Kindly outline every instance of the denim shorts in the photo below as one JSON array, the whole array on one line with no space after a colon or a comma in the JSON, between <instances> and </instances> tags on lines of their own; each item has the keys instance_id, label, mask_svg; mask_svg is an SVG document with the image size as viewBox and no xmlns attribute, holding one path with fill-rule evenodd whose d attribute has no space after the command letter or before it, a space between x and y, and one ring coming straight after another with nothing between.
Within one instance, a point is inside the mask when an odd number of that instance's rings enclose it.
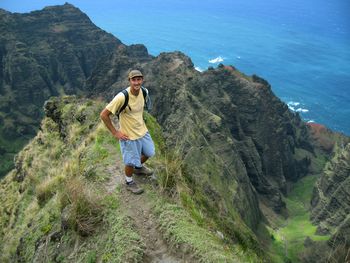
<instances>
[{"instance_id":1,"label":"denim shorts","mask_svg":"<svg viewBox=\"0 0 350 263\"><path fill-rule=\"evenodd\" d=\"M141 167L141 155L146 155L144 156L150 157L154 156L155 152L155 147L152 139L148 131L143 137L136 140L120 140L120 146L122 154L124 164L128 166L139 167Z\"/></svg>"}]
</instances>

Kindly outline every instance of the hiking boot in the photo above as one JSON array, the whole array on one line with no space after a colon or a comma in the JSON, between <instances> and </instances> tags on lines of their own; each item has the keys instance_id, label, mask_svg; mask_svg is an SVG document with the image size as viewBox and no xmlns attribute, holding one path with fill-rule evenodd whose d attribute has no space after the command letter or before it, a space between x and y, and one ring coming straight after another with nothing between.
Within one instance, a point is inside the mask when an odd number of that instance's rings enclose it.
<instances>
[{"instance_id":1,"label":"hiking boot","mask_svg":"<svg viewBox=\"0 0 350 263\"><path fill-rule=\"evenodd\" d=\"M149 176L153 174L153 170L150 170L152 169L145 167L147 166L141 166L143 167L136 169L138 168L135 168L133 173L136 175L144 175Z\"/></svg>"},{"instance_id":2,"label":"hiking boot","mask_svg":"<svg viewBox=\"0 0 350 263\"><path fill-rule=\"evenodd\" d=\"M139 187L134 181L130 182L126 182L126 189L134 194L142 194L144 192L143 188Z\"/></svg>"}]
</instances>

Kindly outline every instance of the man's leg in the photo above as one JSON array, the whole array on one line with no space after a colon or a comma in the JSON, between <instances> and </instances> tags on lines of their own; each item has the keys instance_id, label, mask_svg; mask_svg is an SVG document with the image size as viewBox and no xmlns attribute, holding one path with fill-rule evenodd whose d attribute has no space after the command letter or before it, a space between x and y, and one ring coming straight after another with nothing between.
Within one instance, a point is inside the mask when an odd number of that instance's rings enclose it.
<instances>
[{"instance_id":1,"label":"man's leg","mask_svg":"<svg viewBox=\"0 0 350 263\"><path fill-rule=\"evenodd\" d=\"M125 169L125 177L127 190L128 190L135 194L139 194L143 193L144 190L142 188L138 187L136 183L134 181L132 177L133 171L134 171L134 167L132 166L127 166L126 164Z\"/></svg>"},{"instance_id":2,"label":"man's leg","mask_svg":"<svg viewBox=\"0 0 350 263\"><path fill-rule=\"evenodd\" d=\"M142 154L141 157L141 164L145 163L145 162L150 158Z\"/></svg>"},{"instance_id":3,"label":"man's leg","mask_svg":"<svg viewBox=\"0 0 350 263\"><path fill-rule=\"evenodd\" d=\"M132 177L134 169L134 165L140 165L140 153L138 154L136 153L141 151L137 149L137 145L135 142L129 141L128 142L124 141L120 141L121 148L123 159L125 166L125 181L127 190L128 190L135 194L139 194L143 193L143 189L137 186Z\"/></svg>"},{"instance_id":4,"label":"man's leg","mask_svg":"<svg viewBox=\"0 0 350 263\"><path fill-rule=\"evenodd\" d=\"M132 176L134 169L134 167L132 166L127 166L126 164L125 169L125 174L127 178L126 177L127 182L129 177L131 182L132 180Z\"/></svg>"},{"instance_id":5,"label":"man's leg","mask_svg":"<svg viewBox=\"0 0 350 263\"><path fill-rule=\"evenodd\" d=\"M141 167L135 167L134 172L134 174L151 175L153 174L153 171L143 165L150 157L154 156L155 152L155 149L153 141L149 133L147 132L145 136L141 139L140 140L142 144L142 152L140 160L141 162Z\"/></svg>"},{"instance_id":6,"label":"man's leg","mask_svg":"<svg viewBox=\"0 0 350 263\"><path fill-rule=\"evenodd\" d=\"M142 155L141 158L141 166L139 167L135 167L135 169L133 171L134 174L137 175L144 175L149 176L153 174L153 170L152 170L149 168L143 165L149 158L148 156L144 155Z\"/></svg>"}]
</instances>

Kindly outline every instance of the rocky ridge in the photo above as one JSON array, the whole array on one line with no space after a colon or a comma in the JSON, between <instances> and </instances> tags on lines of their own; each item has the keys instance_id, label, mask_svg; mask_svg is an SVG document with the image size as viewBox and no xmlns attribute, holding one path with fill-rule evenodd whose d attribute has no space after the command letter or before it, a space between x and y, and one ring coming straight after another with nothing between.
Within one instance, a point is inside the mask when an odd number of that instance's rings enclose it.
<instances>
[{"instance_id":1,"label":"rocky ridge","mask_svg":"<svg viewBox=\"0 0 350 263\"><path fill-rule=\"evenodd\" d=\"M138 67L145 73L147 86L156 102L152 111L164 129L168 141L173 143L172 147L182 147L191 181L192 181L212 199L205 201L216 206L215 200L225 200L222 211L231 210L233 200L245 221L250 227L255 228L261 219L257 195L277 212L282 212L285 206L282 200L282 194L287 194L287 182L295 180L306 174L309 162L308 155L302 152L312 151L312 147L308 142L308 133L307 128L300 118L289 111L287 106L274 96L268 83L257 76L247 77L232 67L223 66L201 73L195 70L190 59L180 52L162 54L150 61L141 61L131 60L127 68L116 60L102 62L99 67L100 71L111 68L124 69L123 77L129 68ZM115 77L106 85L112 87L104 92L106 98L111 98L113 87L126 85L125 81L120 81ZM100 93L106 84L105 72L96 77L104 84L94 83L92 93ZM233 193L222 190L225 185L231 185Z\"/></svg>"},{"instance_id":2,"label":"rocky ridge","mask_svg":"<svg viewBox=\"0 0 350 263\"><path fill-rule=\"evenodd\" d=\"M13 166L12 160L15 153L20 150L27 141L35 135L43 115L42 104L51 96L56 96L66 94L81 94L84 90L84 84L96 65L97 61L108 54L121 43L118 39L95 26L86 15L77 8L69 4L61 6L46 7L42 10L25 14L11 13L1 9L0 14L0 122L0 157L3 161L0 170L0 177Z\"/></svg>"},{"instance_id":3,"label":"rocky ridge","mask_svg":"<svg viewBox=\"0 0 350 263\"><path fill-rule=\"evenodd\" d=\"M105 103L92 100L78 99L73 96L50 99L45 106L46 116L37 135L17 156L16 167L0 183L0 196L4 204L0 208L0 262L173 262L185 263L190 262L247 262L251 259L258 260L255 251L248 248L243 249L239 243L228 245L222 233L218 238L213 223L209 228L205 224L199 225L176 200L167 198L159 191L157 180L146 178L134 178L146 189L146 193L140 196L131 195L121 184L124 180L121 156L117 148L118 143L99 120L99 113ZM164 177L162 169L165 165L163 148L160 140L155 140L158 153L153 159L157 176ZM161 138L161 128L151 116L145 115L147 123L154 138Z\"/></svg>"},{"instance_id":4,"label":"rocky ridge","mask_svg":"<svg viewBox=\"0 0 350 263\"><path fill-rule=\"evenodd\" d=\"M71 5L68 4L22 15L1 11L0 17L3 22L0 28L8 38L1 40L2 69L0 75L3 84L0 88L1 96L0 104L2 129L2 147L0 153L4 156L9 154L5 139L33 134L41 115L40 106L48 96L73 93L88 94L92 98L102 98L106 101L110 101L117 91L128 85L127 72L134 67L142 70L145 76L145 85L150 91L155 102L151 112L162 126L167 147L178 154L181 159L178 180L192 187L186 190L205 217L212 219L230 241L253 249L259 254L264 254L257 233L266 222L264 207L274 213L288 217L288 211L283 200L293 182L311 172L318 173L327 159L333 154L334 140L327 141L327 134L318 142L312 138L312 129L302 121L298 115L289 111L287 106L274 95L268 82L257 76L246 76L232 66L219 65L204 72L196 71L190 58L180 52L162 53L156 57L151 56L143 45L125 46L117 39L94 26L87 16ZM313 203L318 211L322 210L325 216L330 207L318 205L316 194ZM15 176L18 183L23 180L19 165ZM21 106L29 103L25 110L16 105L17 99ZM349 227L341 222L343 231ZM66 134L63 126L59 133ZM318 159L326 160L318 163ZM24 127L20 132L18 127ZM4 63L9 60L12 64Z\"/></svg>"},{"instance_id":5,"label":"rocky ridge","mask_svg":"<svg viewBox=\"0 0 350 263\"><path fill-rule=\"evenodd\" d=\"M319 232L328 234L333 232L332 229L337 226L342 225L347 220L350 213L350 144L342 146L344 147L336 150L336 154L332 159L324 168L323 175L316 184L314 189L313 196L311 203L312 205L312 220L319 225Z\"/></svg>"}]
</instances>

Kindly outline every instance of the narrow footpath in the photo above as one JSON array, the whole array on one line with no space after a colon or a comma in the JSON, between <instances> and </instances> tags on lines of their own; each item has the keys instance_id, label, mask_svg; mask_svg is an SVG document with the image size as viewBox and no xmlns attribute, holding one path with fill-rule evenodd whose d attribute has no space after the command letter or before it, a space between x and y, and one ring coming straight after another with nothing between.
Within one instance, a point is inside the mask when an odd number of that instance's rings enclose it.
<instances>
[{"instance_id":1,"label":"narrow footpath","mask_svg":"<svg viewBox=\"0 0 350 263\"><path fill-rule=\"evenodd\" d=\"M123 166L121 162L107 168L108 172L112 175L110 180L106 185L106 190L109 192L113 192L120 184L121 190L121 199L122 197L121 205L127 216L133 220L132 224L141 237L146 247L142 263L188 263L190 262L183 259L175 253L163 238L159 228L159 226L155 217L151 210L151 206L147 201L146 193L139 195L132 194L131 192L127 191L123 184L124 172L122 168ZM139 185L150 184L150 178L146 178L142 176L134 176L134 179Z\"/></svg>"}]
</instances>

